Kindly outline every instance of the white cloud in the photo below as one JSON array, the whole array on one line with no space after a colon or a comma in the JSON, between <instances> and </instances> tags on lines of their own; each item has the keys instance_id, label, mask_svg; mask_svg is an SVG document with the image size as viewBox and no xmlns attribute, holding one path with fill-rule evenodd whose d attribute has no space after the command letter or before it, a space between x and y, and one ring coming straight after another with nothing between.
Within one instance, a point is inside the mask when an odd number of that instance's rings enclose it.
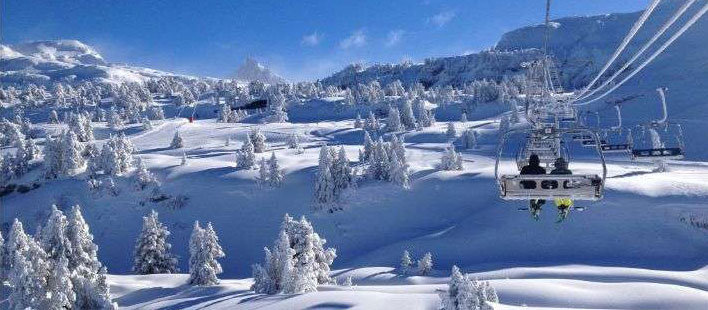
<instances>
[{"instance_id":1,"label":"white cloud","mask_svg":"<svg viewBox=\"0 0 708 310\"><path fill-rule=\"evenodd\" d=\"M429 21L430 22L438 26L438 27L442 27L453 19L456 15L457 14L453 11L446 11L439 13L430 18Z\"/></svg>"},{"instance_id":2,"label":"white cloud","mask_svg":"<svg viewBox=\"0 0 708 310\"><path fill-rule=\"evenodd\" d=\"M385 44L388 47L392 47L400 43L404 34L405 34L405 31L398 29L400 30L395 30L391 31L388 33L387 40Z\"/></svg>"},{"instance_id":3,"label":"white cloud","mask_svg":"<svg viewBox=\"0 0 708 310\"><path fill-rule=\"evenodd\" d=\"M362 47L362 46L366 45L367 39L367 38L363 30L360 29L353 32L351 35L340 42L340 48L345 49Z\"/></svg>"},{"instance_id":4,"label":"white cloud","mask_svg":"<svg viewBox=\"0 0 708 310\"><path fill-rule=\"evenodd\" d=\"M322 37L323 36L316 32L313 33L308 35L303 36L302 41L301 39L301 44L305 46L315 46L319 45L320 42Z\"/></svg>"}]
</instances>

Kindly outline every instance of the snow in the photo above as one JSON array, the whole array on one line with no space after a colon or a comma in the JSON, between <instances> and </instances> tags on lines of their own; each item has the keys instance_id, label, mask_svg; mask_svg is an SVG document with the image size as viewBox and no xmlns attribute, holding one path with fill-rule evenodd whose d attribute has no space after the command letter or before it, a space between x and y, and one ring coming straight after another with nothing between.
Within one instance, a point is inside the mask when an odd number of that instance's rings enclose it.
<instances>
[{"instance_id":1,"label":"snow","mask_svg":"<svg viewBox=\"0 0 708 310\"><path fill-rule=\"evenodd\" d=\"M169 308L192 309L327 309L437 309L439 303L438 292L447 288L448 277L401 276L389 268L375 267L336 270L331 273L342 279L352 275L353 287L321 285L318 292L308 294L264 296L248 291L250 280L224 280L219 286L203 288L186 286L187 275L109 276L113 295L121 306L127 309L158 309ZM629 268L570 265L544 268L512 268L483 273L474 273L469 276L490 281L499 294L501 304L495 305L495 309L566 309L571 308L594 309L701 309L708 301L708 268L692 271L660 271Z\"/></svg>"},{"instance_id":2,"label":"snow","mask_svg":"<svg viewBox=\"0 0 708 310\"><path fill-rule=\"evenodd\" d=\"M267 84L271 84L286 83L285 79L279 76L252 58L248 57L244 61L237 69L234 75L234 77L236 80L248 82L253 81L259 81Z\"/></svg>"}]
</instances>

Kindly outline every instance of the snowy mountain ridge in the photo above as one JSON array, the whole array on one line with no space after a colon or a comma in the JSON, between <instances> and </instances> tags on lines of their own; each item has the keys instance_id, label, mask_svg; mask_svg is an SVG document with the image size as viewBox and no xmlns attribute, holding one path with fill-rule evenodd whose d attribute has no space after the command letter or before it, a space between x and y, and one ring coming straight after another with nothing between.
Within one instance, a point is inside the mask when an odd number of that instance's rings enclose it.
<instances>
[{"instance_id":1,"label":"snowy mountain ridge","mask_svg":"<svg viewBox=\"0 0 708 310\"><path fill-rule=\"evenodd\" d=\"M0 82L4 83L19 84L33 83L38 85L49 84L59 81L73 83L71 82L89 81L103 83L122 83L143 82L150 78L165 76L179 76L185 78L189 77L152 69L108 63L94 48L77 40L44 40L27 42L14 45L0 45Z\"/></svg>"},{"instance_id":2,"label":"snowy mountain ridge","mask_svg":"<svg viewBox=\"0 0 708 310\"><path fill-rule=\"evenodd\" d=\"M241 65L237 69L233 77L237 80L247 82L256 81L260 81L267 84L273 84L286 83L287 81L283 78L279 76L253 58L247 57Z\"/></svg>"}]
</instances>

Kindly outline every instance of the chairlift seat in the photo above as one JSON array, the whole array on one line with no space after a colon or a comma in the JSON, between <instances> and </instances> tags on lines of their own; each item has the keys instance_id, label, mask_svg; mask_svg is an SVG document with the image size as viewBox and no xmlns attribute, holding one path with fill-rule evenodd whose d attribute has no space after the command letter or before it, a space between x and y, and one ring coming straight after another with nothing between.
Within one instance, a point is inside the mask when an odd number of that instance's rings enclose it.
<instances>
[{"instance_id":1,"label":"chairlift seat","mask_svg":"<svg viewBox=\"0 0 708 310\"><path fill-rule=\"evenodd\" d=\"M679 148L655 148L653 149L636 149L632 151L632 155L633 159L649 158L664 159L684 159L684 153L683 149Z\"/></svg>"},{"instance_id":2,"label":"chairlift seat","mask_svg":"<svg viewBox=\"0 0 708 310\"><path fill-rule=\"evenodd\" d=\"M500 182L501 188L500 197L505 200L519 200L542 199L568 198L576 200L589 200L594 201L602 199L604 185L601 177L597 175L503 175Z\"/></svg>"},{"instance_id":3,"label":"chairlift seat","mask_svg":"<svg viewBox=\"0 0 708 310\"><path fill-rule=\"evenodd\" d=\"M600 146L603 153L615 153L628 152L632 149L631 148L630 144L604 144Z\"/></svg>"}]
</instances>

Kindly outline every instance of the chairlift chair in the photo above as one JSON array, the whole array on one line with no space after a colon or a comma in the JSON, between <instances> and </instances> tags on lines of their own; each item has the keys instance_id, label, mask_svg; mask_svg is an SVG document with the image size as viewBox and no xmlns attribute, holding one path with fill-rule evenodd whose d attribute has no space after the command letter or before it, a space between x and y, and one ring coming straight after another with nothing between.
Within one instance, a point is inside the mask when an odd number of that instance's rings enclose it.
<instances>
[{"instance_id":1,"label":"chairlift chair","mask_svg":"<svg viewBox=\"0 0 708 310\"><path fill-rule=\"evenodd\" d=\"M638 125L633 139L634 143L634 147L632 150L632 160L649 160L654 161L658 160L683 159L685 154L685 148L682 128L680 124L672 123L668 121L667 105L665 94L666 88L657 88L661 100L663 117L661 119L652 121L648 124L642 125Z\"/></svg>"},{"instance_id":2,"label":"chairlift chair","mask_svg":"<svg viewBox=\"0 0 708 310\"><path fill-rule=\"evenodd\" d=\"M599 137L596 133L589 129L561 130L555 133L561 140L563 136L578 134L589 134L593 136L597 145L596 150L602 166L602 175L592 174L560 175L552 175L548 174L542 175L498 174L504 147L512 134L524 133L523 129L516 129L507 132L502 136L498 148L495 169L495 175L500 193L500 198L504 200L521 200L567 198L575 200L583 200L594 201L602 199L604 194L604 187L607 171L604 157L599 146Z\"/></svg>"}]
</instances>

